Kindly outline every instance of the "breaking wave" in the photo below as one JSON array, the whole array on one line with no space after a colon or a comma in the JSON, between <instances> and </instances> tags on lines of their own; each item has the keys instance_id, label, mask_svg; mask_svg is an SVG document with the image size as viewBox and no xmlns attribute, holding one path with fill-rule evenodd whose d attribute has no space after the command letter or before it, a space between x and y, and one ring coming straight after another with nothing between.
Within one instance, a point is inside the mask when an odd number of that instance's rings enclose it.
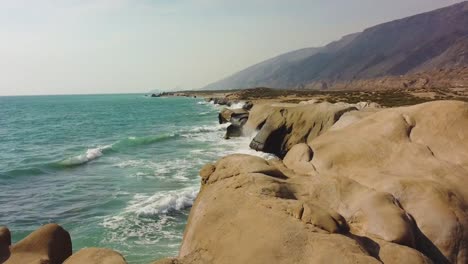
<instances>
[{"instance_id":1,"label":"breaking wave","mask_svg":"<svg viewBox=\"0 0 468 264\"><path fill-rule=\"evenodd\" d=\"M128 207L126 208L126 212L134 213L137 215L148 216L152 216L162 214L166 214L174 211L178 211L192 206L194 200L198 192L199 187L192 187L184 189L164 192L159 192L151 196L147 195L139 194L135 195L134 199L130 202Z\"/></svg>"},{"instance_id":2,"label":"breaking wave","mask_svg":"<svg viewBox=\"0 0 468 264\"><path fill-rule=\"evenodd\" d=\"M152 136L144 137L129 137L126 139L121 140L113 144L100 147L87 149L85 153L62 160L52 165L56 165L66 167L71 167L80 165L85 164L100 157L109 152L114 151L121 151L129 148L141 146L148 145L176 138L178 137L178 134L165 134L163 135Z\"/></svg>"}]
</instances>

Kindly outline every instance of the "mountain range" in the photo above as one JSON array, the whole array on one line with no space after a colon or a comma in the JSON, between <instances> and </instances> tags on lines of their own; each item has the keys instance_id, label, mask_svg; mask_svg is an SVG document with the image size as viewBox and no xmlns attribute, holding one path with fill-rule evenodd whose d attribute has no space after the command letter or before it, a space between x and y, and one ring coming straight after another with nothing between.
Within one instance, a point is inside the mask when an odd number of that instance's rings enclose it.
<instances>
[{"instance_id":1,"label":"mountain range","mask_svg":"<svg viewBox=\"0 0 468 264\"><path fill-rule=\"evenodd\" d=\"M238 89L257 87L284 88L306 88L329 89L333 84L359 80L374 79L389 76L395 76L408 75L438 69L456 68L468 66L468 0L451 6L374 26L366 29L362 32L348 35L323 47L301 49L278 56L250 67L221 80L208 85L201 89L207 90Z\"/></svg>"}]
</instances>

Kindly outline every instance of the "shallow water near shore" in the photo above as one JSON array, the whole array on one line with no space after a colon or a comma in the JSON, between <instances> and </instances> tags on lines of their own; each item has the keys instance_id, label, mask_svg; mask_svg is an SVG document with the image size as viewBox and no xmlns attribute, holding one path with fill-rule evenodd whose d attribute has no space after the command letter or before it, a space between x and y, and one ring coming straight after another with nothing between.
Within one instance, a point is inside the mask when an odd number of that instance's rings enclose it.
<instances>
[{"instance_id":1,"label":"shallow water near shore","mask_svg":"<svg viewBox=\"0 0 468 264\"><path fill-rule=\"evenodd\" d=\"M152 98L141 95L76 95L62 96L0 97L0 225L9 226L15 243L42 225L53 222L60 224L71 233L74 251L87 247L107 247L120 251L130 263L147 263L160 258L177 255L190 208L199 188L198 170L205 164L231 153L255 153L248 149L248 139L223 140L225 125L217 124L218 107L194 98Z\"/></svg>"}]
</instances>

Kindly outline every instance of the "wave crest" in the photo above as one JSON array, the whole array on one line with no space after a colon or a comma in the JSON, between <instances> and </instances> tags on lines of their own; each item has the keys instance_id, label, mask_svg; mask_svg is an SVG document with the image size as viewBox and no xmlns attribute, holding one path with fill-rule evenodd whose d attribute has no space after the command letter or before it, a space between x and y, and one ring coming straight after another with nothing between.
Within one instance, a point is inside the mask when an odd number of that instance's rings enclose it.
<instances>
[{"instance_id":1,"label":"wave crest","mask_svg":"<svg viewBox=\"0 0 468 264\"><path fill-rule=\"evenodd\" d=\"M114 144L101 147L87 149L85 153L65 159L56 163L51 165L57 165L61 167L72 167L80 165L85 164L102 156L110 151L121 151L127 148L136 147L141 146L148 145L172 139L177 137L177 134L165 134L163 135L152 136L144 137L131 137L118 141Z\"/></svg>"},{"instance_id":2,"label":"wave crest","mask_svg":"<svg viewBox=\"0 0 468 264\"><path fill-rule=\"evenodd\" d=\"M152 216L161 214L165 214L169 213L173 211L178 211L191 207L198 193L198 187L191 187L186 189L171 191L163 192L159 192L151 196L139 194L135 196L126 209L126 212L130 212L135 213L138 215L147 216Z\"/></svg>"},{"instance_id":3,"label":"wave crest","mask_svg":"<svg viewBox=\"0 0 468 264\"><path fill-rule=\"evenodd\" d=\"M111 148L111 146L104 146L106 147L101 147L89 149L83 154L78 155L70 158L65 159L59 162L58 161L58 165L67 167L76 166L87 163L102 156L104 151Z\"/></svg>"}]
</instances>

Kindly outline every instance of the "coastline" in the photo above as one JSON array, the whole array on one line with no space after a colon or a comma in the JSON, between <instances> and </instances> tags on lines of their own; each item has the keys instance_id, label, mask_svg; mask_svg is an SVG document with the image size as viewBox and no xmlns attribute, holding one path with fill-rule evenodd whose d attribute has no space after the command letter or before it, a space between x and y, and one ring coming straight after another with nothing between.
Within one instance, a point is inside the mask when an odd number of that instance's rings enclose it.
<instances>
[{"instance_id":1,"label":"coastline","mask_svg":"<svg viewBox=\"0 0 468 264\"><path fill-rule=\"evenodd\" d=\"M466 135L468 104L460 101L436 100L410 106L386 108L374 103L328 103L318 98L294 104L262 99L255 101L244 128L248 131L258 130L251 144L252 148L274 154L282 159L266 159L244 155L230 155L202 168L200 173L202 184L201 190L192 208L179 255L176 259L166 259L156 263L394 263L466 263L466 243L468 235L464 228L468 223L465 205L467 194L464 188L468 167ZM226 105L239 102L235 99ZM438 224L442 221L446 223L443 227Z\"/></svg>"},{"instance_id":2,"label":"coastline","mask_svg":"<svg viewBox=\"0 0 468 264\"><path fill-rule=\"evenodd\" d=\"M388 108L372 103L330 103L323 97L280 96L272 99L265 96L245 98L236 93L204 93L206 101L215 103L214 98L229 98L220 103L227 106L249 101L253 104L251 108L238 112L228 108L220 113L220 122L236 123L239 131L227 137L243 136L250 140L253 149L270 153L280 158L268 159L242 154L227 155L213 164L206 164L200 171L202 185L191 210L178 257L161 260L154 263L410 263L466 263L467 220L466 203L468 196L464 187L468 168L467 143L463 139L468 137L468 104L458 101L435 101L406 107ZM26 249L36 254L28 254L32 262L38 259L49 259L51 263L102 263L105 259L109 263L126 263L124 258L117 252L105 249L83 249L72 255L70 234L57 225L46 225L9 249L11 242L8 230L0 229L0 252L11 252L11 256L6 263L22 263ZM447 224L442 227L438 225L441 221Z\"/></svg>"}]
</instances>

